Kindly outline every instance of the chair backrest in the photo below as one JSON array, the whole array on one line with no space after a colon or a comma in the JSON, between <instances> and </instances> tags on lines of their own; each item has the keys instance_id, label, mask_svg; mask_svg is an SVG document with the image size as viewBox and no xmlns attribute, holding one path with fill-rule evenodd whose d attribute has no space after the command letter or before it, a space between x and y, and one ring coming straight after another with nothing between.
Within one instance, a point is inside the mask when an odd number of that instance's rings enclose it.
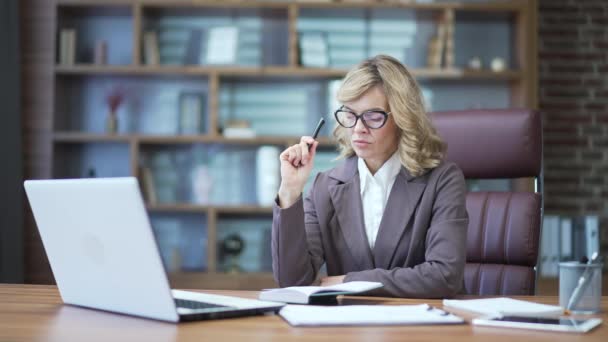
<instances>
[{"instance_id":1,"label":"chair backrest","mask_svg":"<svg viewBox=\"0 0 608 342\"><path fill-rule=\"evenodd\" d=\"M438 112L430 114L439 134L448 145L447 158L459 165L467 179L487 179L535 177L539 183L537 192L472 192L467 195L466 203L470 221L468 228L467 259L465 270L465 286L467 294L482 295L533 295L535 291L540 232L542 217L542 134L540 115L536 111L520 109L506 110L481 110Z\"/></svg>"}]
</instances>

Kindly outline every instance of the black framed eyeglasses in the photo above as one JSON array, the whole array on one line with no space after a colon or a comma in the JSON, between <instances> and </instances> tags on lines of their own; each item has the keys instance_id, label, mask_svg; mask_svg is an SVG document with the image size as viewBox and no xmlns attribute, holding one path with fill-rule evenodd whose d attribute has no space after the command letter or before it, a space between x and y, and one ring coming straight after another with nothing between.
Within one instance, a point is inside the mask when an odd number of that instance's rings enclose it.
<instances>
[{"instance_id":1,"label":"black framed eyeglasses","mask_svg":"<svg viewBox=\"0 0 608 342\"><path fill-rule=\"evenodd\" d=\"M374 129L378 129L384 126L388 118L389 112L380 111L380 110L367 111L359 115L352 111L347 109L343 106L335 111L334 115L338 123L342 126L346 128L350 128L354 127L360 118L362 122L367 128Z\"/></svg>"}]
</instances>

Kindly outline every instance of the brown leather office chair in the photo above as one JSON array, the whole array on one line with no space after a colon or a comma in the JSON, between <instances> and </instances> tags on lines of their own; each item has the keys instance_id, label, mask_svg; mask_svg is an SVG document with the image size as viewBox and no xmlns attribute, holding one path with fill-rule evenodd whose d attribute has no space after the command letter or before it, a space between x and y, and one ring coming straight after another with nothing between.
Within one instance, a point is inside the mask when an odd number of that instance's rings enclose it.
<instances>
[{"instance_id":1,"label":"brown leather office chair","mask_svg":"<svg viewBox=\"0 0 608 342\"><path fill-rule=\"evenodd\" d=\"M531 295L535 293L536 275L542 214L542 132L540 115L535 111L518 109L514 110L482 110L439 112L430 114L440 135L448 145L447 158L459 165L467 179L489 179L531 177L536 179L536 192L470 192L467 196L467 208L470 220L468 230L467 261L465 269L465 293L477 295Z\"/></svg>"}]
</instances>

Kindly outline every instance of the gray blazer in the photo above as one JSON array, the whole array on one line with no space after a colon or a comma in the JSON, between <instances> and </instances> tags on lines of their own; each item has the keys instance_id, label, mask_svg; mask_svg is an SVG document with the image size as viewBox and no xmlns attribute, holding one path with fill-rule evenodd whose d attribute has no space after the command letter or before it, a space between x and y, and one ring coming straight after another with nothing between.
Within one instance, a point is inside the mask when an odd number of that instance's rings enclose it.
<instances>
[{"instance_id":1,"label":"gray blazer","mask_svg":"<svg viewBox=\"0 0 608 342\"><path fill-rule=\"evenodd\" d=\"M317 277L320 267L326 262L328 276L345 275L345 281L365 280L381 282L384 287L367 294L386 296L422 298L440 298L451 297L464 289L463 276L465 263L468 219L465 202L466 186L462 172L454 163L444 162L421 177L414 177L403 167L397 176L388 200L373 251L369 246L365 233L356 155L347 159L337 167L317 175L307 197L299 200L289 208L282 209L275 204L273 211L272 240L273 274L279 286L311 285Z\"/></svg>"}]
</instances>

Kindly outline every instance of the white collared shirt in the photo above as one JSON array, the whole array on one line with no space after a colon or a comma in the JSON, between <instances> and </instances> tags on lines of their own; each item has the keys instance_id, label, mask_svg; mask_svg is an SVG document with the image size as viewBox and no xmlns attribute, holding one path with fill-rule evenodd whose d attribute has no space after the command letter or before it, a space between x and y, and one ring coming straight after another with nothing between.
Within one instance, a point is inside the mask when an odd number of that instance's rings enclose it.
<instances>
[{"instance_id":1,"label":"white collared shirt","mask_svg":"<svg viewBox=\"0 0 608 342\"><path fill-rule=\"evenodd\" d=\"M358 158L358 169L360 181L360 191L362 203L365 229L370 247L373 250L381 221L390 193L395 181L396 177L400 170L402 165L397 151L388 159L373 176L362 158Z\"/></svg>"}]
</instances>

